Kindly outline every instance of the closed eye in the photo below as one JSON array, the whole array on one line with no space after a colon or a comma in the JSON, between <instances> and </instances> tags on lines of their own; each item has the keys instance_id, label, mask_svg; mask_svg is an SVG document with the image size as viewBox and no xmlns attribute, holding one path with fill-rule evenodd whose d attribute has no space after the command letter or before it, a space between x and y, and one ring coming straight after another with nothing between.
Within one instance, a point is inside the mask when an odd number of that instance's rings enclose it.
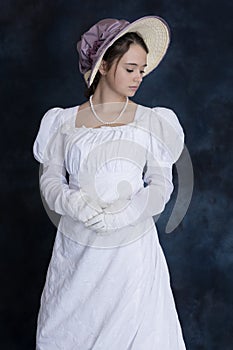
<instances>
[{"instance_id":1,"label":"closed eye","mask_svg":"<svg viewBox=\"0 0 233 350\"><path fill-rule=\"evenodd\" d=\"M127 72L132 73L133 71L134 70L127 69L126 68ZM144 71L140 71L141 74L144 74L146 72Z\"/></svg>"}]
</instances>

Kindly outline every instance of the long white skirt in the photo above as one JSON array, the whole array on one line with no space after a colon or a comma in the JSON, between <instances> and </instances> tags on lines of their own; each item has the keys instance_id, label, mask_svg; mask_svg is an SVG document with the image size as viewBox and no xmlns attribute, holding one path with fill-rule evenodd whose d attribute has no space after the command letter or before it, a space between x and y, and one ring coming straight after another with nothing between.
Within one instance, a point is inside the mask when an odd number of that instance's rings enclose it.
<instances>
[{"instance_id":1,"label":"long white skirt","mask_svg":"<svg viewBox=\"0 0 233 350\"><path fill-rule=\"evenodd\" d=\"M170 284L169 273L163 252L159 242L156 227L155 227L136 241L125 246L107 249L84 246L68 238L58 230L56 236L43 291L41 297L41 303L38 318L36 340L36 350L155 350L186 350Z\"/></svg>"}]
</instances>

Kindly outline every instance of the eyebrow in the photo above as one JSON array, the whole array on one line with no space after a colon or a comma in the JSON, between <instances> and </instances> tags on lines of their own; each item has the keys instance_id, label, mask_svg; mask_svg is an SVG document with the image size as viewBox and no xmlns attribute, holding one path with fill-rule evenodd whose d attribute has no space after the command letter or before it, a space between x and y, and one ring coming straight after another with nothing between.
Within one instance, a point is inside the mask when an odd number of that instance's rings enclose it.
<instances>
[{"instance_id":1,"label":"eyebrow","mask_svg":"<svg viewBox=\"0 0 233 350\"><path fill-rule=\"evenodd\" d=\"M127 65L138 66L138 64L134 63L125 63L125 65ZM145 67L148 66L146 65L148 64L145 64L141 66Z\"/></svg>"}]
</instances>

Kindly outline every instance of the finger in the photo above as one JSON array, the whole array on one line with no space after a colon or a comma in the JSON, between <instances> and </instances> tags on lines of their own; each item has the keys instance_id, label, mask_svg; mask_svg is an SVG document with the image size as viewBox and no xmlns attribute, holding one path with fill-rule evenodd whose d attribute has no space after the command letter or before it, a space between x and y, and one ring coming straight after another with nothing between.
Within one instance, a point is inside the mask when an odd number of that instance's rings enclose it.
<instances>
[{"instance_id":1,"label":"finger","mask_svg":"<svg viewBox=\"0 0 233 350\"><path fill-rule=\"evenodd\" d=\"M106 229L105 225L101 222L100 223L96 223L96 224L91 226L91 229L96 230L96 231L99 230L103 231L101 230L105 231Z\"/></svg>"},{"instance_id":2,"label":"finger","mask_svg":"<svg viewBox=\"0 0 233 350\"><path fill-rule=\"evenodd\" d=\"M97 214L93 216L88 219L85 223L87 226L94 224L97 222L101 221L101 215L103 214Z\"/></svg>"},{"instance_id":3,"label":"finger","mask_svg":"<svg viewBox=\"0 0 233 350\"><path fill-rule=\"evenodd\" d=\"M106 230L105 225L101 222L97 222L99 223L96 223L92 225L88 226L88 228L92 229L90 230L98 231L100 230L101 231L103 230L104 231Z\"/></svg>"},{"instance_id":4,"label":"finger","mask_svg":"<svg viewBox=\"0 0 233 350\"><path fill-rule=\"evenodd\" d=\"M97 217L100 217L98 216L102 213L98 213L97 212L93 213L88 216L86 216L85 220L82 221L87 222L88 222L88 221Z\"/></svg>"},{"instance_id":5,"label":"finger","mask_svg":"<svg viewBox=\"0 0 233 350\"><path fill-rule=\"evenodd\" d=\"M100 218L98 219L95 218L88 220L85 224L86 227L92 227L96 226L94 227L99 227L100 225L100 227L104 226L103 220Z\"/></svg>"},{"instance_id":6,"label":"finger","mask_svg":"<svg viewBox=\"0 0 233 350\"><path fill-rule=\"evenodd\" d=\"M106 226L102 226L104 227L95 228L96 233L107 233L107 229Z\"/></svg>"}]
</instances>

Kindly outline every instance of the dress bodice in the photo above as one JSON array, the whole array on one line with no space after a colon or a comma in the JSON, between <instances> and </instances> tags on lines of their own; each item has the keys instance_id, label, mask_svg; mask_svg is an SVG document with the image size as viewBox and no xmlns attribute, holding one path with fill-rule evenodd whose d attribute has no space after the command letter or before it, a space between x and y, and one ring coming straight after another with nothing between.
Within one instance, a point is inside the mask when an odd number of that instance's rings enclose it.
<instances>
[{"instance_id":1,"label":"dress bodice","mask_svg":"<svg viewBox=\"0 0 233 350\"><path fill-rule=\"evenodd\" d=\"M81 189L88 194L100 204L109 204L120 198L130 199L144 187L144 183L156 187L156 183L150 183L156 176L157 169L171 169L172 165L178 158L183 148L184 136L182 128L175 114L172 110L160 107L150 108L138 105L135 116L134 121L128 124L119 126L102 126L98 128L74 127L77 113L77 106L69 108L54 108L48 111L42 119L39 131L33 146L34 155L37 160L45 165L58 165L64 168L69 174L69 189ZM63 215L59 224L59 229L66 235L73 239L88 245L89 240L93 246L93 239L99 244L108 246L108 237L97 237L93 237L93 231L85 227L81 221L75 221L68 215ZM119 236L125 242L136 238L150 229L154 219L150 217L133 228L131 233L128 227L116 231L116 241L119 246ZM168 178L167 182L169 187L168 194L171 190L171 171L166 170ZM57 186L57 195L60 196L60 182ZM63 184L65 193L68 193L67 184ZM114 240L112 236L109 243L113 244ZM166 200L170 197L165 193ZM146 166L146 171L143 175Z\"/></svg>"}]
</instances>

